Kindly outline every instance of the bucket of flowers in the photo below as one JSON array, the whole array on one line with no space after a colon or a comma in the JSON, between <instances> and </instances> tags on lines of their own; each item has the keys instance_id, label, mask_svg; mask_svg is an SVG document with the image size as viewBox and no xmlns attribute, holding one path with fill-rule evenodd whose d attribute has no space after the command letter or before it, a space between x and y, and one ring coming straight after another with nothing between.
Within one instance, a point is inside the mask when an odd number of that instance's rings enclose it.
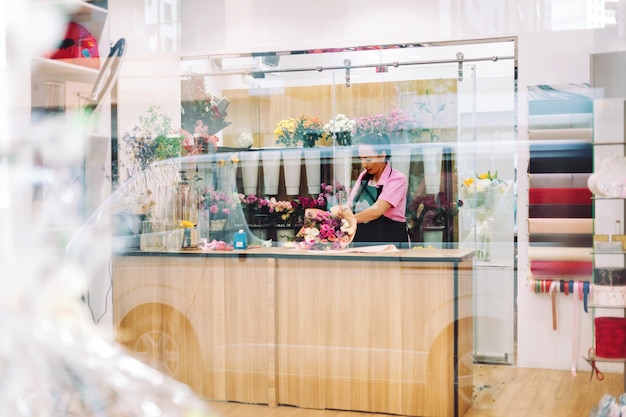
<instances>
[{"instance_id":1,"label":"bucket of flowers","mask_svg":"<svg viewBox=\"0 0 626 417\"><path fill-rule=\"evenodd\" d=\"M353 241L357 226L356 219L354 215L349 209L338 206L333 206L330 211L326 211L319 209L307 209L305 212L303 225L295 237L296 247L305 250L336 250L345 248Z\"/></svg>"},{"instance_id":2,"label":"bucket of flowers","mask_svg":"<svg viewBox=\"0 0 626 417\"><path fill-rule=\"evenodd\" d=\"M323 126L323 131L326 136L333 138L333 143L338 146L350 146L352 142L351 140L352 134L356 121L351 119L348 119L345 114L337 114L336 116Z\"/></svg>"}]
</instances>

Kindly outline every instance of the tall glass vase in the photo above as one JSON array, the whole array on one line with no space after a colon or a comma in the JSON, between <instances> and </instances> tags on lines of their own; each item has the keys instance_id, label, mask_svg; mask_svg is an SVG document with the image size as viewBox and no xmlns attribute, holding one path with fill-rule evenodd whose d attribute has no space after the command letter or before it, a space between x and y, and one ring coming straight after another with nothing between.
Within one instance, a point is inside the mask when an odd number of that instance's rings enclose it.
<instances>
[{"instance_id":1,"label":"tall glass vase","mask_svg":"<svg viewBox=\"0 0 626 417\"><path fill-rule=\"evenodd\" d=\"M491 262L491 245L493 237L494 212L481 207L476 210L475 228L476 244L475 260L479 262Z\"/></svg>"}]
</instances>

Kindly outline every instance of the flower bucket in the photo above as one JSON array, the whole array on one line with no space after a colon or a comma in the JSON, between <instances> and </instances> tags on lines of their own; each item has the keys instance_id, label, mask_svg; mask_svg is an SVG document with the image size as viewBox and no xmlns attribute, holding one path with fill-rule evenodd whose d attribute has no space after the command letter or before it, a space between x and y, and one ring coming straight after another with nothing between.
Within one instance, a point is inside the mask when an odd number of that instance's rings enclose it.
<instances>
[{"instance_id":1,"label":"flower bucket","mask_svg":"<svg viewBox=\"0 0 626 417\"><path fill-rule=\"evenodd\" d=\"M301 158L302 160L302 149L298 148L286 149L282 151L283 165L284 176L286 191L286 195L298 195L300 190Z\"/></svg>"},{"instance_id":2,"label":"flower bucket","mask_svg":"<svg viewBox=\"0 0 626 417\"><path fill-rule=\"evenodd\" d=\"M258 186L258 173L260 152L254 151L240 152L240 158L242 170L243 190L245 195L256 194Z\"/></svg>"},{"instance_id":3,"label":"flower bucket","mask_svg":"<svg viewBox=\"0 0 626 417\"><path fill-rule=\"evenodd\" d=\"M442 158L443 148L439 146L433 147L424 147L422 151L424 168L424 178L426 186L426 194L439 194L440 189Z\"/></svg>"},{"instance_id":4,"label":"flower bucket","mask_svg":"<svg viewBox=\"0 0 626 417\"><path fill-rule=\"evenodd\" d=\"M307 186L309 194L319 194L321 191L321 177L320 156L321 154L319 149L311 148L305 148L303 150L305 162L307 182Z\"/></svg>"},{"instance_id":5,"label":"flower bucket","mask_svg":"<svg viewBox=\"0 0 626 417\"><path fill-rule=\"evenodd\" d=\"M394 144L391 147L391 157L392 167L405 175L407 179L410 177L411 151L411 146ZM439 191L437 188L437 194ZM432 193L426 191L430 194Z\"/></svg>"},{"instance_id":6,"label":"flower bucket","mask_svg":"<svg viewBox=\"0 0 626 417\"><path fill-rule=\"evenodd\" d=\"M264 194L269 195L278 195L279 178L280 170L281 151L277 149L275 150L264 150L261 154L263 170Z\"/></svg>"},{"instance_id":7,"label":"flower bucket","mask_svg":"<svg viewBox=\"0 0 626 417\"><path fill-rule=\"evenodd\" d=\"M351 185L352 161L352 155L353 151L352 147L343 147L339 146L334 148L333 168L334 172L334 180L338 183L349 189Z\"/></svg>"},{"instance_id":8,"label":"flower bucket","mask_svg":"<svg viewBox=\"0 0 626 417\"><path fill-rule=\"evenodd\" d=\"M212 231L220 231L224 229L226 222L227 219L214 219L209 221L209 230Z\"/></svg>"}]
</instances>

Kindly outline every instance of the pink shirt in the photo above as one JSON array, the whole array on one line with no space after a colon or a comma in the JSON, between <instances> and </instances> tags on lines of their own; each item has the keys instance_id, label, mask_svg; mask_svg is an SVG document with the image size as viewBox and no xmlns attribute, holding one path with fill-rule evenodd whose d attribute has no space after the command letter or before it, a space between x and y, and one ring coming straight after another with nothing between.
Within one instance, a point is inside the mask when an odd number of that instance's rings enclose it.
<instances>
[{"instance_id":1,"label":"pink shirt","mask_svg":"<svg viewBox=\"0 0 626 417\"><path fill-rule=\"evenodd\" d=\"M405 212L406 214L406 195L408 191L408 184L406 176L400 172L392 168L388 162L376 186L382 186L382 192L378 198L392 205L383 215L392 220L402 222L406 221ZM353 207L353 201L357 193L360 186L362 177L367 173L364 169L359 175L355 184L349 195L348 202L349 207Z\"/></svg>"}]
</instances>

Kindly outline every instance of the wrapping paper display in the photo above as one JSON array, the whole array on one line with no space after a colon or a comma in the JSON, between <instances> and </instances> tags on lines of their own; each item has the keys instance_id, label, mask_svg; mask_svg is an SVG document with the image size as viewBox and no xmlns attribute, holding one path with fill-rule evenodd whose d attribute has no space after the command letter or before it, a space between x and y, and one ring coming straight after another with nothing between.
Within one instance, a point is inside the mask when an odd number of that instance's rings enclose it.
<instances>
[{"instance_id":1,"label":"wrapping paper display","mask_svg":"<svg viewBox=\"0 0 626 417\"><path fill-rule=\"evenodd\" d=\"M547 233L552 234L593 234L593 219L581 219L567 218L563 219L541 218L530 218L528 221L528 231L532 234L543 234Z\"/></svg>"},{"instance_id":2,"label":"wrapping paper display","mask_svg":"<svg viewBox=\"0 0 626 417\"><path fill-rule=\"evenodd\" d=\"M557 330L557 294L574 295L572 302L572 333L570 359L572 375L576 377L576 366L579 353L580 302L586 312L592 271L593 219L592 202L587 183L593 170L592 128L593 124L593 96L591 86L586 84L538 85L528 87L528 117L530 148L530 157L527 172L529 176L529 215L528 224L529 242L528 255L529 281L531 289L537 293L551 293L553 330Z\"/></svg>"},{"instance_id":3,"label":"wrapping paper display","mask_svg":"<svg viewBox=\"0 0 626 417\"><path fill-rule=\"evenodd\" d=\"M579 205L591 205L592 193L587 187L583 188L531 188L529 191L529 204L556 204Z\"/></svg>"}]
</instances>

